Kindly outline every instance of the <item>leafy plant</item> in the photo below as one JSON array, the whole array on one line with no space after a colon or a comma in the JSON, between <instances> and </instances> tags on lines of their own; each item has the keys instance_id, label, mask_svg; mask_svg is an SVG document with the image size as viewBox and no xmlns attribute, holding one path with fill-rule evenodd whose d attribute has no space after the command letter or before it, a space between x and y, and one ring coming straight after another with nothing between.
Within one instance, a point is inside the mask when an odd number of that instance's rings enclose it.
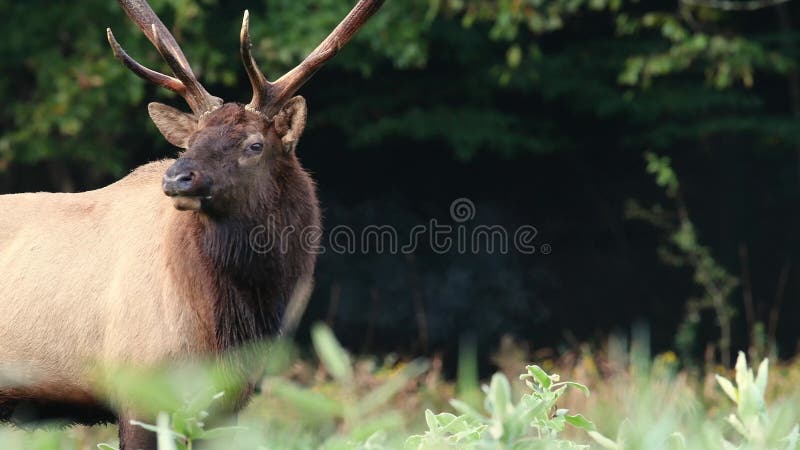
<instances>
[{"instance_id":1,"label":"leafy plant","mask_svg":"<svg viewBox=\"0 0 800 450\"><path fill-rule=\"evenodd\" d=\"M683 353L688 361L689 347L694 343L696 330L701 320L701 311L709 309L714 311L720 331L718 345L723 365L728 366L730 361L733 311L730 298L738 284L738 279L730 274L713 256L710 249L701 243L680 189L680 183L668 156L659 156L651 152L646 152L645 156L647 172L653 176L657 185L663 189L666 195L674 204L674 210L666 210L658 204L646 209L633 199L628 202L626 209L626 218L644 220L666 233L666 242L658 248L660 258L668 264L680 267L690 267L693 271L693 280L701 289L701 293L698 297L689 299L686 308L686 315L676 338L676 345Z\"/></svg>"},{"instance_id":2,"label":"leafy plant","mask_svg":"<svg viewBox=\"0 0 800 450\"><path fill-rule=\"evenodd\" d=\"M192 450L195 444L200 441L206 441L232 437L237 433L247 429L237 426L227 426L207 428L205 422L209 416L208 407L211 403L201 398L200 402L209 404L206 406L200 406L197 401L188 402L180 409L171 413L163 412L159 413L156 424L149 424L133 420L131 424L140 427L157 434L159 450ZM225 396L223 391L211 397L210 402L218 400Z\"/></svg>"},{"instance_id":3,"label":"leafy plant","mask_svg":"<svg viewBox=\"0 0 800 450\"><path fill-rule=\"evenodd\" d=\"M427 370L428 364L421 360L380 368L375 377L370 380L370 386L366 387L358 379L362 371L357 369L352 359L327 326L319 324L312 328L312 341L326 378L317 389L308 389L297 383L281 377L271 377L264 382L265 391L284 408L292 409L301 413L303 420L322 430L329 430L330 436L323 435L321 447L327 449L378 448L383 445L387 437L380 432L403 429L407 420L398 412L385 406L413 380Z\"/></svg>"},{"instance_id":4,"label":"leafy plant","mask_svg":"<svg viewBox=\"0 0 800 450\"><path fill-rule=\"evenodd\" d=\"M451 449L533 449L542 448L563 449L588 447L559 437L567 424L589 431L594 431L594 424L580 414L569 414L569 410L557 408L557 402L569 387L575 388L589 395L588 387L574 382L561 382L557 374L550 375L537 365L527 366L528 373L520 377L532 391L523 395L518 404L513 401L511 386L505 375L498 373L493 376L490 384L484 387L485 397L484 408L488 414L483 414L462 401L452 399L451 404L460 415L448 413L435 414L428 409L425 414L428 429L424 434L411 436L405 443L406 450Z\"/></svg>"},{"instance_id":5,"label":"leafy plant","mask_svg":"<svg viewBox=\"0 0 800 450\"><path fill-rule=\"evenodd\" d=\"M735 384L726 378L716 375L716 380L724 392L736 404L736 412L729 415L726 420L737 434L737 438L725 439L724 444L725 448L740 448L775 449L796 450L800 437L800 426L794 425L788 435L782 434L780 428L782 424L769 415L766 406L766 392L768 379L769 363L766 358L762 361L755 374L749 367L744 352L739 352L735 369Z\"/></svg>"},{"instance_id":6,"label":"leafy plant","mask_svg":"<svg viewBox=\"0 0 800 450\"><path fill-rule=\"evenodd\" d=\"M289 380L292 375L269 372L266 395L258 396L242 415L242 427L208 421L227 394L207 394L220 385L209 384L215 377L199 367L187 373L184 368L146 378L139 373L118 378L125 386L141 383L134 391L151 403L159 393L168 400L157 403L156 423L135 423L157 434L159 450L223 449L350 450L461 450L547 450L580 449L597 448L620 450L799 450L800 435L799 418L793 388L800 377L800 365L784 366L777 371L783 400L768 406L769 361L765 360L753 371L740 351L732 380L717 374L715 400L698 401L690 385L685 383L687 374L659 369L664 364L658 356L647 371L633 361L615 377L595 378L592 397L585 385L560 379L536 365L527 366L519 384L512 384L504 374L495 374L483 389L482 407L475 407L461 400L451 400L452 412L437 413L428 408L421 423L414 422L420 409L403 411L391 401L402 397L402 386L412 386L407 395L421 398L424 385L411 383L431 375L423 364L391 365L365 372L363 359L353 358L342 348L328 327L315 326L312 339L320 361L311 385ZM0 447L12 449L55 450L87 447L98 436L59 428L29 432L0 429ZM588 410L599 420L598 425L570 409ZM260 356L283 357L278 352L262 346ZM590 402L599 395L613 402L609 406ZM112 444L98 444L99 450L116 450ZM735 410L727 414L727 403L724 398L732 400ZM575 409L576 400L588 403ZM515 385L524 392L515 394ZM580 395L565 395L571 390Z\"/></svg>"}]
</instances>

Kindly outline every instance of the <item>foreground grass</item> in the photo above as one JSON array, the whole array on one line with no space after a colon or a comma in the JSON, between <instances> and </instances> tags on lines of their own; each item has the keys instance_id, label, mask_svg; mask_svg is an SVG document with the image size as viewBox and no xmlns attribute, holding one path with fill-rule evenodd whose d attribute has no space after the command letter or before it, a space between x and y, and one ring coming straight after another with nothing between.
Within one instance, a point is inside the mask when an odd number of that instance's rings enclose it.
<instances>
[{"instance_id":1,"label":"foreground grass","mask_svg":"<svg viewBox=\"0 0 800 450\"><path fill-rule=\"evenodd\" d=\"M674 355L664 354L653 359L617 346L613 351L567 355L558 360L538 357L540 366L525 366L526 356L511 346L494 358L501 369L481 390L470 364L463 364L457 384L444 381L439 360L400 362L388 359L364 358L352 361L326 328L316 328L313 335L318 363L293 358L291 347L284 344L271 348L266 359L270 361L261 394L257 395L235 424L206 424L206 412L225 397L202 370L176 372L143 381L122 373L117 379L162 413L155 424L140 424L160 433L160 450L201 448L222 449L520 449L604 448L613 449L798 449L800 365L786 363L770 368L766 360L752 370L741 354L734 372L712 367L703 370L677 371ZM0 428L0 448L47 450L116 448L116 426L26 431ZM573 379L583 384L561 382Z\"/></svg>"}]
</instances>

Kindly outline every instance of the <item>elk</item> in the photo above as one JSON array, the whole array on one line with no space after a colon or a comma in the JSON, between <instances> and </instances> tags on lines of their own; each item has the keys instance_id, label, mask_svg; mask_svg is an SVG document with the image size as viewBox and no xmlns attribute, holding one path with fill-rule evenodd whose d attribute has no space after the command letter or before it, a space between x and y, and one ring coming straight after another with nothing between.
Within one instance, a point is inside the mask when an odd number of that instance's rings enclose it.
<instances>
[{"instance_id":1,"label":"elk","mask_svg":"<svg viewBox=\"0 0 800 450\"><path fill-rule=\"evenodd\" d=\"M149 103L149 116L169 143L181 149L178 159L148 163L107 187L83 193L29 193L0 195L0 420L16 422L62 416L82 424L117 420L122 449L155 448L154 435L129 423L136 413L111 400L101 399L86 371L96 361L144 366L203 355L219 355L228 350L277 333L287 302L310 296L315 258L297 233L289 235L279 248L257 252L250 241L253 228L271 221L275 224L265 232L274 234L290 226L297 230L320 227L320 213L314 182L300 164L295 150L307 120L306 101L295 93L308 79L340 50L381 5L383 0L360 0L324 41L295 68L271 83L258 68L252 53L247 10L240 33L240 53L254 93L249 104L225 103L202 87L175 39L145 0L118 0L125 12L157 49L175 76L151 70L128 56L108 28L107 37L115 56L137 76L177 93L187 101L191 114L160 103ZM2 374L12 372L19 383L10 383Z\"/></svg>"}]
</instances>

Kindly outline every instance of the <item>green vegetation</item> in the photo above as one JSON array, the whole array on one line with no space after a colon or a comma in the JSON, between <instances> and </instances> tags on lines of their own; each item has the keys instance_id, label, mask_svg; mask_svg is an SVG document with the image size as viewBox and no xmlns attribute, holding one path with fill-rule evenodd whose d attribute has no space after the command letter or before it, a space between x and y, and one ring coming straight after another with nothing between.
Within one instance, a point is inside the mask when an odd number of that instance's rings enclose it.
<instances>
[{"instance_id":1,"label":"green vegetation","mask_svg":"<svg viewBox=\"0 0 800 450\"><path fill-rule=\"evenodd\" d=\"M295 352L283 341L257 350L268 374L262 385L264 390L242 414L237 424L226 424L208 415L227 392L216 391L223 384L213 368L171 369L157 374L120 376L115 387L160 410L155 423L136 423L159 434L159 450L189 450L193 448L290 449L393 449L416 450L449 449L572 449L583 448L628 449L767 449L794 450L798 448L800 413L794 406L799 391L793 381L800 376L800 365L778 366L770 376L768 360L762 361L754 374L743 353L739 354L732 378L725 374L675 372L674 355L661 355L652 362L632 363L637 357L618 347L614 357L610 342L605 373L597 372L596 360L586 354L570 367L562 366L571 376L590 378L592 394L586 385L562 379L534 364L513 382L502 372L495 373L477 405L460 399L452 386L441 379L436 367L419 362L403 363L389 360L377 365L373 357L353 361L325 326L314 328L314 345L319 363L312 365L290 356ZM43 430L32 432L2 430L0 437L2 447L46 450L91 448L101 439L100 450L116 448L109 428L75 430Z\"/></svg>"},{"instance_id":2,"label":"green vegetation","mask_svg":"<svg viewBox=\"0 0 800 450\"><path fill-rule=\"evenodd\" d=\"M646 221L667 235L666 242L658 248L659 255L665 263L679 267L690 267L693 272L693 280L701 289L701 296L688 300L686 316L677 333L675 345L683 357L684 363L691 364L692 360L691 346L697 342L696 333L701 321L700 317L703 310L711 310L715 315L720 331L720 336L717 345L723 365L728 366L730 361L732 333L732 320L735 310L732 305L731 297L739 282L713 257L709 248L698 243L698 236L681 191L678 177L672 167L670 157L660 157L648 151L645 155L647 163L647 172L653 175L657 185L663 189L667 198L675 204L675 211L666 210L659 204L646 209L639 205L637 201L631 200L627 203L626 216L630 219L637 219ZM775 343L771 342L769 347L774 348ZM761 348L762 355L765 349Z\"/></svg>"}]
</instances>

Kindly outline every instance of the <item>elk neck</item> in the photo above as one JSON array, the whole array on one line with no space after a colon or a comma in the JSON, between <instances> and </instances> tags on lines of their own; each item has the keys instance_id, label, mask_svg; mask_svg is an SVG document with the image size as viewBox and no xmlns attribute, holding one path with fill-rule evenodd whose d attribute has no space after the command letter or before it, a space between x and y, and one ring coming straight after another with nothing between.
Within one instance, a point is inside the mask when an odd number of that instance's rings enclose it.
<instances>
[{"instance_id":1,"label":"elk neck","mask_svg":"<svg viewBox=\"0 0 800 450\"><path fill-rule=\"evenodd\" d=\"M320 215L314 185L310 178L294 159L295 164L288 164L273 177L269 188L255 196L246 208L229 215L211 215L195 212L177 212L181 231L189 240L181 251L188 253L187 260L195 260L209 282L207 288L209 304L194 306L206 309L210 306L210 315L214 323L215 348L223 350L276 335L279 331L284 310L299 280L313 270L316 256L301 245L299 231L311 227L320 227ZM289 234L285 230L297 230ZM186 280L191 284L197 280Z\"/></svg>"}]
</instances>

